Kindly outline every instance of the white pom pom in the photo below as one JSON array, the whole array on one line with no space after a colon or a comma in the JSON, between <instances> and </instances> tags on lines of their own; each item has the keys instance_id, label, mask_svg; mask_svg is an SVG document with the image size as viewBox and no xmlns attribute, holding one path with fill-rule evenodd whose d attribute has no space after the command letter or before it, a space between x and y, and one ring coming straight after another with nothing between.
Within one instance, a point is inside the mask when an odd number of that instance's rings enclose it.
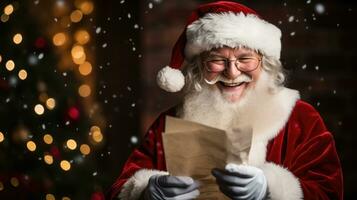
<instances>
[{"instance_id":1,"label":"white pom pom","mask_svg":"<svg viewBox=\"0 0 357 200\"><path fill-rule=\"evenodd\" d=\"M184 76L180 70L172 68L168 66L166 66L159 71L157 75L157 84L164 90L168 92L177 92L181 90L184 86L185 84L185 80Z\"/></svg>"}]
</instances>

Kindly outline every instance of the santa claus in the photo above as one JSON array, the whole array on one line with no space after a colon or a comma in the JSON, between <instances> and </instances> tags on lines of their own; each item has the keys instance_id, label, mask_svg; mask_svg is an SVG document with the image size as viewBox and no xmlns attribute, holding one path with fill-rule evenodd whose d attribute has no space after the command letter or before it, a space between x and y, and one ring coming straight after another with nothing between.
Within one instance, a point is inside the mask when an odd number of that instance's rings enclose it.
<instances>
[{"instance_id":1,"label":"santa claus","mask_svg":"<svg viewBox=\"0 0 357 200\"><path fill-rule=\"evenodd\" d=\"M141 146L133 152L127 161L120 176L113 185L109 193L109 198L158 200L167 199L173 200L194 199L199 195L199 185L191 177L170 175L166 170L162 139L165 122L165 116L169 115L226 130L249 124L252 128L252 142L247 164L242 165L228 164L225 169L212 169L212 174L215 178L221 192L231 199L275 199L279 200L316 199L343 199L343 190L342 171L332 135L326 128L318 112L309 104L299 99L298 91L286 88L283 84L285 78L280 60L281 46L281 32L279 28L261 18L254 10L234 2L220 1L199 6L190 16L186 27L174 47L170 65L160 71L157 78L159 85L166 91L175 92L184 88L186 92L182 104L162 113L149 129Z\"/></svg>"}]
</instances>

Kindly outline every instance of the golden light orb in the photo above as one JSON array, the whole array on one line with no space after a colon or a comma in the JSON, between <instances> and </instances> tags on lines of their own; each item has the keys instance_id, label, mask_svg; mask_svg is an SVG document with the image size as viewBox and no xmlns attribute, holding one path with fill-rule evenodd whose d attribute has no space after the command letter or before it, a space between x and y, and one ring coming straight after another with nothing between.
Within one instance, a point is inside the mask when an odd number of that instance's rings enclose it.
<instances>
[{"instance_id":1,"label":"golden light orb","mask_svg":"<svg viewBox=\"0 0 357 200\"><path fill-rule=\"evenodd\" d=\"M83 57L84 53L85 54L83 46L79 45L75 45L75 47L74 45L71 51L71 54L74 59L78 59L82 57Z\"/></svg>"},{"instance_id":2,"label":"golden light orb","mask_svg":"<svg viewBox=\"0 0 357 200\"><path fill-rule=\"evenodd\" d=\"M22 42L23 38L21 34L19 33L18 33L14 35L13 38L13 42L16 44L20 44Z\"/></svg>"},{"instance_id":3,"label":"golden light orb","mask_svg":"<svg viewBox=\"0 0 357 200\"><path fill-rule=\"evenodd\" d=\"M92 137L95 142L99 143L103 140L103 136L101 132L99 131L95 131L92 133Z\"/></svg>"},{"instance_id":4,"label":"golden light orb","mask_svg":"<svg viewBox=\"0 0 357 200\"><path fill-rule=\"evenodd\" d=\"M53 140L53 137L49 134L45 134L43 137L43 141L47 144L52 144Z\"/></svg>"},{"instance_id":5,"label":"golden light orb","mask_svg":"<svg viewBox=\"0 0 357 200\"><path fill-rule=\"evenodd\" d=\"M88 155L89 154L91 150L89 146L89 145L86 144L82 144L80 147L80 152L84 155Z\"/></svg>"},{"instance_id":6,"label":"golden light orb","mask_svg":"<svg viewBox=\"0 0 357 200\"><path fill-rule=\"evenodd\" d=\"M27 77L27 71L23 69L18 72L18 76L21 80L25 80Z\"/></svg>"},{"instance_id":7,"label":"golden light orb","mask_svg":"<svg viewBox=\"0 0 357 200\"><path fill-rule=\"evenodd\" d=\"M66 33L61 32L59 33L58 33L54 35L52 40L54 45L56 46L60 46L64 45L67 39L66 35L64 34Z\"/></svg>"},{"instance_id":8,"label":"golden light orb","mask_svg":"<svg viewBox=\"0 0 357 200\"><path fill-rule=\"evenodd\" d=\"M3 133L0 131L0 143L4 141L5 138Z\"/></svg>"},{"instance_id":9,"label":"golden light orb","mask_svg":"<svg viewBox=\"0 0 357 200\"><path fill-rule=\"evenodd\" d=\"M68 197L62 197L62 200L72 200Z\"/></svg>"},{"instance_id":10,"label":"golden light orb","mask_svg":"<svg viewBox=\"0 0 357 200\"><path fill-rule=\"evenodd\" d=\"M97 131L101 131L100 127L98 126L92 126L90 129L91 132Z\"/></svg>"},{"instance_id":11,"label":"golden light orb","mask_svg":"<svg viewBox=\"0 0 357 200\"><path fill-rule=\"evenodd\" d=\"M74 38L75 36L75 39L78 43L82 45L88 43L89 39L90 41L90 36L88 32L85 30L80 30L76 32Z\"/></svg>"},{"instance_id":12,"label":"golden light orb","mask_svg":"<svg viewBox=\"0 0 357 200\"><path fill-rule=\"evenodd\" d=\"M83 2L82 2L79 7L80 9L83 13L83 14L88 15L91 13L92 13L92 12L94 8L93 2L87 1Z\"/></svg>"},{"instance_id":13,"label":"golden light orb","mask_svg":"<svg viewBox=\"0 0 357 200\"><path fill-rule=\"evenodd\" d=\"M2 60L2 56L0 54L0 63Z\"/></svg>"},{"instance_id":14,"label":"golden light orb","mask_svg":"<svg viewBox=\"0 0 357 200\"><path fill-rule=\"evenodd\" d=\"M1 18L1 21L5 23L6 22L9 20L9 16L10 15L2 14L0 20Z\"/></svg>"},{"instance_id":15,"label":"golden light orb","mask_svg":"<svg viewBox=\"0 0 357 200\"><path fill-rule=\"evenodd\" d=\"M71 166L70 162L69 162L66 160L62 160L60 163L60 168L61 166L62 170L66 171L70 170Z\"/></svg>"},{"instance_id":16,"label":"golden light orb","mask_svg":"<svg viewBox=\"0 0 357 200\"><path fill-rule=\"evenodd\" d=\"M46 107L50 110L54 109L56 105L56 100L53 98L48 98L46 101Z\"/></svg>"},{"instance_id":17,"label":"golden light orb","mask_svg":"<svg viewBox=\"0 0 357 200\"><path fill-rule=\"evenodd\" d=\"M19 185L19 181L16 177L12 177L10 180L11 185L14 187L18 187Z\"/></svg>"},{"instance_id":18,"label":"golden light orb","mask_svg":"<svg viewBox=\"0 0 357 200\"><path fill-rule=\"evenodd\" d=\"M91 89L88 85L84 84L80 86L78 90L79 95L82 97L88 97L91 93Z\"/></svg>"},{"instance_id":19,"label":"golden light orb","mask_svg":"<svg viewBox=\"0 0 357 200\"><path fill-rule=\"evenodd\" d=\"M67 140L66 144L69 149L72 150L76 149L77 147L77 142L75 140L71 139Z\"/></svg>"},{"instance_id":20,"label":"golden light orb","mask_svg":"<svg viewBox=\"0 0 357 200\"><path fill-rule=\"evenodd\" d=\"M13 60L8 60L5 65L7 70L10 71L11 71L15 68L15 64Z\"/></svg>"},{"instance_id":21,"label":"golden light orb","mask_svg":"<svg viewBox=\"0 0 357 200\"><path fill-rule=\"evenodd\" d=\"M41 115L44 114L44 108L41 104L37 104L34 108L34 110L37 115Z\"/></svg>"},{"instance_id":22,"label":"golden light orb","mask_svg":"<svg viewBox=\"0 0 357 200\"><path fill-rule=\"evenodd\" d=\"M76 10L72 12L70 16L71 21L75 23L80 22L83 16L83 15L82 11L78 10Z\"/></svg>"},{"instance_id":23,"label":"golden light orb","mask_svg":"<svg viewBox=\"0 0 357 200\"><path fill-rule=\"evenodd\" d=\"M45 196L46 200L55 200L55 196L52 194L46 194L46 198Z\"/></svg>"},{"instance_id":24,"label":"golden light orb","mask_svg":"<svg viewBox=\"0 0 357 200\"><path fill-rule=\"evenodd\" d=\"M53 156L48 154L46 154L45 156L44 154L44 159L45 163L49 165L53 164Z\"/></svg>"},{"instance_id":25,"label":"golden light orb","mask_svg":"<svg viewBox=\"0 0 357 200\"><path fill-rule=\"evenodd\" d=\"M87 61L85 62L79 66L79 71L81 75L85 76L90 74L92 70L92 66L90 62Z\"/></svg>"},{"instance_id":26,"label":"golden light orb","mask_svg":"<svg viewBox=\"0 0 357 200\"><path fill-rule=\"evenodd\" d=\"M14 9L13 5L11 4L7 5L4 9L4 14L9 15L11 15L13 13Z\"/></svg>"},{"instance_id":27,"label":"golden light orb","mask_svg":"<svg viewBox=\"0 0 357 200\"><path fill-rule=\"evenodd\" d=\"M32 141L28 141L26 145L29 151L33 151L32 152L36 150L36 144Z\"/></svg>"}]
</instances>

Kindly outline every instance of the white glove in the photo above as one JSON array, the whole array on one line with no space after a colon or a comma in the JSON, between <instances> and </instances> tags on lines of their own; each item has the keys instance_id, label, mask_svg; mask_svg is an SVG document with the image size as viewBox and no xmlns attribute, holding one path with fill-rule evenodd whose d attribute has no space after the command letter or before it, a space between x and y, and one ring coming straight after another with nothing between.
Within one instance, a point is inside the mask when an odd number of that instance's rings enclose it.
<instances>
[{"instance_id":1,"label":"white glove","mask_svg":"<svg viewBox=\"0 0 357 200\"><path fill-rule=\"evenodd\" d=\"M144 192L144 199L147 200L189 200L194 199L198 197L200 193L198 189L199 186L197 182L192 179L191 177L183 176L159 175L154 176L150 177L148 185Z\"/></svg>"},{"instance_id":2,"label":"white glove","mask_svg":"<svg viewBox=\"0 0 357 200\"><path fill-rule=\"evenodd\" d=\"M267 183L266 178L262 170L256 167L245 165L227 164L225 170L217 169L212 169L212 174L216 177L216 181L222 193L234 200L241 200L245 199L254 200L261 200L265 198L267 190Z\"/></svg>"}]
</instances>

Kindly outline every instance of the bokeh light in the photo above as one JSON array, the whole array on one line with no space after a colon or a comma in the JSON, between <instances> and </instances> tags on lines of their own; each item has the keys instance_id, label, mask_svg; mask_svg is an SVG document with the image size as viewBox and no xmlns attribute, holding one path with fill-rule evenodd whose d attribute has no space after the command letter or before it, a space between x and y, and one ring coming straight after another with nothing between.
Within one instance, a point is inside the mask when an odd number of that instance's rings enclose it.
<instances>
[{"instance_id":1,"label":"bokeh light","mask_svg":"<svg viewBox=\"0 0 357 200\"><path fill-rule=\"evenodd\" d=\"M52 194L46 194L46 198L45 196L46 200L55 200L55 196Z\"/></svg>"},{"instance_id":2,"label":"bokeh light","mask_svg":"<svg viewBox=\"0 0 357 200\"><path fill-rule=\"evenodd\" d=\"M45 134L43 137L43 141L47 144L52 144L53 140L53 137L49 134Z\"/></svg>"},{"instance_id":3,"label":"bokeh light","mask_svg":"<svg viewBox=\"0 0 357 200\"><path fill-rule=\"evenodd\" d=\"M79 95L82 97L88 97L91 93L91 89L88 85L84 84L80 86L78 90Z\"/></svg>"},{"instance_id":4,"label":"bokeh light","mask_svg":"<svg viewBox=\"0 0 357 200\"><path fill-rule=\"evenodd\" d=\"M58 33L54 35L52 40L54 45L56 46L60 46L64 45L67 39L66 34L61 32L62 33Z\"/></svg>"},{"instance_id":5,"label":"bokeh light","mask_svg":"<svg viewBox=\"0 0 357 200\"><path fill-rule=\"evenodd\" d=\"M50 110L54 109L56 105L56 100L53 98L48 98L46 101L46 107Z\"/></svg>"},{"instance_id":6,"label":"bokeh light","mask_svg":"<svg viewBox=\"0 0 357 200\"><path fill-rule=\"evenodd\" d=\"M18 72L18 76L21 80L25 80L27 77L27 71L23 69Z\"/></svg>"},{"instance_id":7,"label":"bokeh light","mask_svg":"<svg viewBox=\"0 0 357 200\"><path fill-rule=\"evenodd\" d=\"M69 139L68 141L67 139L66 146L71 150L75 150L77 147L77 142L73 139Z\"/></svg>"},{"instance_id":8,"label":"bokeh light","mask_svg":"<svg viewBox=\"0 0 357 200\"><path fill-rule=\"evenodd\" d=\"M4 9L4 14L9 15L11 15L13 13L14 9L13 5L11 4L7 5Z\"/></svg>"},{"instance_id":9,"label":"bokeh light","mask_svg":"<svg viewBox=\"0 0 357 200\"><path fill-rule=\"evenodd\" d=\"M5 138L3 133L0 131L0 143L4 141Z\"/></svg>"},{"instance_id":10,"label":"bokeh light","mask_svg":"<svg viewBox=\"0 0 357 200\"><path fill-rule=\"evenodd\" d=\"M15 64L13 60L8 60L5 65L6 69L9 71L11 71L15 68Z\"/></svg>"},{"instance_id":11,"label":"bokeh light","mask_svg":"<svg viewBox=\"0 0 357 200\"><path fill-rule=\"evenodd\" d=\"M12 177L10 180L11 185L14 187L18 187L19 185L19 181L16 177Z\"/></svg>"},{"instance_id":12,"label":"bokeh light","mask_svg":"<svg viewBox=\"0 0 357 200\"><path fill-rule=\"evenodd\" d=\"M45 156L44 154L44 159L45 163L49 165L53 164L53 156L48 154L46 154Z\"/></svg>"},{"instance_id":13,"label":"bokeh light","mask_svg":"<svg viewBox=\"0 0 357 200\"><path fill-rule=\"evenodd\" d=\"M44 114L44 108L41 104L37 104L34 108L34 110L37 115L41 115Z\"/></svg>"},{"instance_id":14,"label":"bokeh light","mask_svg":"<svg viewBox=\"0 0 357 200\"><path fill-rule=\"evenodd\" d=\"M79 44L83 45L89 42L90 38L90 37L89 33L85 30L80 30L76 32L74 38L75 36L75 39Z\"/></svg>"},{"instance_id":15,"label":"bokeh light","mask_svg":"<svg viewBox=\"0 0 357 200\"><path fill-rule=\"evenodd\" d=\"M14 35L13 38L13 42L16 44L20 44L21 43L23 38L21 34L19 33L18 33Z\"/></svg>"},{"instance_id":16,"label":"bokeh light","mask_svg":"<svg viewBox=\"0 0 357 200\"><path fill-rule=\"evenodd\" d=\"M62 160L60 163L60 168L61 166L62 170L66 171L70 170L71 166L70 162L69 162L66 160Z\"/></svg>"},{"instance_id":17,"label":"bokeh light","mask_svg":"<svg viewBox=\"0 0 357 200\"><path fill-rule=\"evenodd\" d=\"M82 144L80 147L80 151L83 155L87 155L90 154L91 149L90 149L89 145L85 144Z\"/></svg>"},{"instance_id":18,"label":"bokeh light","mask_svg":"<svg viewBox=\"0 0 357 200\"><path fill-rule=\"evenodd\" d=\"M75 23L80 22L82 20L83 14L80 10L76 10L72 12L70 16L71 21Z\"/></svg>"},{"instance_id":19,"label":"bokeh light","mask_svg":"<svg viewBox=\"0 0 357 200\"><path fill-rule=\"evenodd\" d=\"M79 71L81 75L85 76L90 74L92 70L92 66L90 62L87 61L85 62L79 66Z\"/></svg>"},{"instance_id":20,"label":"bokeh light","mask_svg":"<svg viewBox=\"0 0 357 200\"><path fill-rule=\"evenodd\" d=\"M28 141L26 145L28 150L33 152L34 151L36 150L36 146L35 142L34 142L30 140L31 141Z\"/></svg>"}]
</instances>

